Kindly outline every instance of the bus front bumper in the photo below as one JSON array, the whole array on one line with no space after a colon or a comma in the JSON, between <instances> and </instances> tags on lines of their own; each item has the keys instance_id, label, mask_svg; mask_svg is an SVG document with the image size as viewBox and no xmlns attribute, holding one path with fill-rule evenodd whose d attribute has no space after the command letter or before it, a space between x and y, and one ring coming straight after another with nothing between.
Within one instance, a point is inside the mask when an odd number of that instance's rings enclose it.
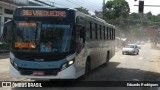
<instances>
[{"instance_id":1,"label":"bus front bumper","mask_svg":"<svg viewBox=\"0 0 160 90\"><path fill-rule=\"evenodd\" d=\"M10 64L10 77L17 78L22 78L37 79L76 79L76 72L74 64L63 70L57 73L59 74L55 75L51 75L53 76L49 75L48 76L44 75L46 76L41 76L27 75L21 75L19 71L13 67L11 63Z\"/></svg>"}]
</instances>

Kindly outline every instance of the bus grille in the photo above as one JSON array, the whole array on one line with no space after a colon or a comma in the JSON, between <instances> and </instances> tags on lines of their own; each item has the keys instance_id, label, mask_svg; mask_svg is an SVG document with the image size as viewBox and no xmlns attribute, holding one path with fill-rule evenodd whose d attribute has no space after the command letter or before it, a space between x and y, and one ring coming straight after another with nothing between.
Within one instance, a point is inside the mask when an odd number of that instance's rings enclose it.
<instances>
[{"instance_id":1,"label":"bus grille","mask_svg":"<svg viewBox=\"0 0 160 90\"><path fill-rule=\"evenodd\" d=\"M44 75L57 75L57 73L61 70L59 69L30 69L22 68L18 68L18 70L21 74L22 75L33 75L33 71L43 71L44 73Z\"/></svg>"}]
</instances>

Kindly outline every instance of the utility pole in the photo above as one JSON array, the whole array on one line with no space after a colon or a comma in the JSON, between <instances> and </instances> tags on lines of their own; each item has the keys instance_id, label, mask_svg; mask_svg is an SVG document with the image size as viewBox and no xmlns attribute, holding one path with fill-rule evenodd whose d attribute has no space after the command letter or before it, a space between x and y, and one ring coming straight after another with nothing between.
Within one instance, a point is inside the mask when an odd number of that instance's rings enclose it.
<instances>
[{"instance_id":1,"label":"utility pole","mask_svg":"<svg viewBox=\"0 0 160 90\"><path fill-rule=\"evenodd\" d=\"M140 18L144 18L143 17L144 9L144 0L139 0L138 11L138 12L140 16ZM142 30L143 30L143 20L141 19L140 22L140 24L139 29ZM141 36L141 38L144 38L144 36ZM138 0L134 0L136 1Z\"/></svg>"},{"instance_id":2,"label":"utility pole","mask_svg":"<svg viewBox=\"0 0 160 90\"><path fill-rule=\"evenodd\" d=\"M102 9L103 9L102 12L103 16L102 14L104 20L105 8L105 0L103 0L103 4Z\"/></svg>"}]
</instances>

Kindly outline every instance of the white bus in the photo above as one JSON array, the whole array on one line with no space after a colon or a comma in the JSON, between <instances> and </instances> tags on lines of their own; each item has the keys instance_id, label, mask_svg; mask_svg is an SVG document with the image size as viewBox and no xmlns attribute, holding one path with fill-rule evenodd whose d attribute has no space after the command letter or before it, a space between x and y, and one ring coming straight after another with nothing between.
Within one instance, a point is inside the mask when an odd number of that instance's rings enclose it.
<instances>
[{"instance_id":1,"label":"white bus","mask_svg":"<svg viewBox=\"0 0 160 90\"><path fill-rule=\"evenodd\" d=\"M12 77L17 78L21 77L25 78L36 79L76 79L83 75L89 75L90 71L99 66L106 63L106 65L113 56L114 56L115 52L115 27L112 25L107 23L103 20L93 16L87 15L72 9L64 8L41 7L41 6L36 7L26 6L24 7L20 7L15 9L13 16L13 20L6 22L4 26L3 35L2 34L3 39L9 43L11 47L10 52L10 73Z\"/></svg>"}]
</instances>

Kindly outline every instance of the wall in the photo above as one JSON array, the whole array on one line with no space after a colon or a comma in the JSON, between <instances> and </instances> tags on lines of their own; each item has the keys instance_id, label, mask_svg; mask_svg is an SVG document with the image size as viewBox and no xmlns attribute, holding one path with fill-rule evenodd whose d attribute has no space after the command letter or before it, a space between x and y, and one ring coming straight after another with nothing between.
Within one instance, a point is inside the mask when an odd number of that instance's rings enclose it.
<instances>
[{"instance_id":1,"label":"wall","mask_svg":"<svg viewBox=\"0 0 160 90\"><path fill-rule=\"evenodd\" d=\"M0 11L1 11L0 16L0 36L2 33L3 25L5 21L5 17L6 19L9 18L7 19L12 18L12 14L9 14L5 13L5 9L13 11L11 10L13 10L18 6L11 4L3 2L0 1L0 6L1 10Z\"/></svg>"}]
</instances>

